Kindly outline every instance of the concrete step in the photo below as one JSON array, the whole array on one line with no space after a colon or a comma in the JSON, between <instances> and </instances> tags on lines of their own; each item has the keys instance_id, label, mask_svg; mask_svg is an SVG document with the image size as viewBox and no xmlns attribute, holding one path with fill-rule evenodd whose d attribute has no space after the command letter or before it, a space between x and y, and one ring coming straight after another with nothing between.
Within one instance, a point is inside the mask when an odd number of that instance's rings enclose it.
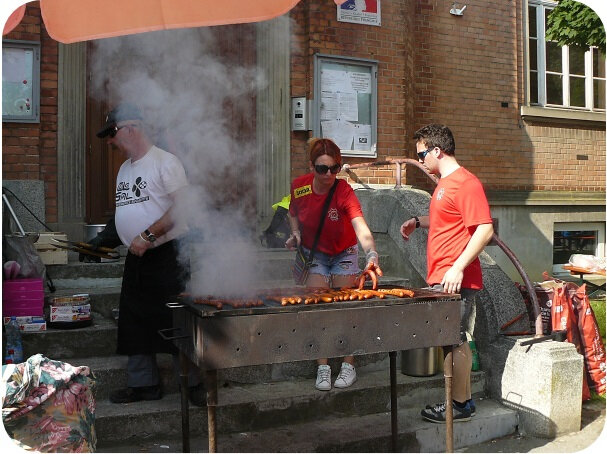
<instances>
[{"instance_id":1,"label":"concrete step","mask_svg":"<svg viewBox=\"0 0 607 454\"><path fill-rule=\"evenodd\" d=\"M84 289L90 293L96 288L119 287L121 283L124 264L124 256L118 260L101 263L87 263L72 261L65 265L47 265L47 272L56 288L61 291L76 289ZM284 249L258 249L257 254L257 262L259 266L260 280L264 280L266 276L271 276L273 280L292 280L291 269L295 252ZM395 260L389 255L380 255L380 262L383 270L388 274L393 267L392 261ZM359 253L359 268L364 268L366 261L364 253ZM195 269L195 263L192 268L193 273Z\"/></svg>"},{"instance_id":2,"label":"concrete step","mask_svg":"<svg viewBox=\"0 0 607 454\"><path fill-rule=\"evenodd\" d=\"M389 409L380 412L367 414L333 414L329 416L320 414L306 422L282 422L263 429L254 429L228 433L221 430L222 422L218 409L218 451L223 452L391 452L391 418ZM458 449L516 433L518 421L517 413L492 400L476 398L476 415L468 422L454 423L454 448ZM182 452L181 427L176 427L178 433L173 437L173 423L163 420L163 412L159 411L154 419L159 424L148 426L127 440L106 439L98 434L97 452ZM421 407L417 406L401 407L399 400L398 419L398 452L445 452L445 425L424 421L419 414ZM208 440L206 436L206 408L198 408L190 412L191 452L208 452Z\"/></svg>"},{"instance_id":3,"label":"concrete step","mask_svg":"<svg viewBox=\"0 0 607 454\"><path fill-rule=\"evenodd\" d=\"M102 287L119 287L121 284L124 265L124 257L116 261L101 263L96 263L70 262L65 265L47 265L47 275L52 279L53 283L57 289L63 289L80 288L89 290Z\"/></svg>"},{"instance_id":4,"label":"concrete step","mask_svg":"<svg viewBox=\"0 0 607 454\"><path fill-rule=\"evenodd\" d=\"M107 287L96 287L92 288L88 287L66 288L61 288L53 293L47 293L47 300L54 297L69 296L80 294L88 294L90 298L91 310L100 314L104 317L109 319L113 319L112 309L117 309L119 306L119 299L121 290L120 286L109 286Z\"/></svg>"},{"instance_id":5,"label":"concrete step","mask_svg":"<svg viewBox=\"0 0 607 454\"><path fill-rule=\"evenodd\" d=\"M25 358L35 354L40 353L49 358L56 359L69 360L70 358L113 355L116 350L116 323L100 314L93 311L93 323L88 327L67 329L47 328L47 331L35 332L24 332L22 336L24 353Z\"/></svg>"},{"instance_id":6,"label":"concrete step","mask_svg":"<svg viewBox=\"0 0 607 454\"><path fill-rule=\"evenodd\" d=\"M389 411L390 392L389 381L389 370L369 371L359 370L357 383L346 389L333 389L327 393L314 389L314 379L294 379L286 381L252 384L239 384L219 380L217 414L218 432L223 434L271 429L323 419L332 416L362 416ZM100 444L145 438L145 434L161 433L167 437L179 437L181 432L180 398L178 393L171 393L156 401L147 401L128 404L112 404L106 399L97 400L96 429ZM422 407L426 404L441 401L444 397L444 379L441 374L430 377L412 377L397 373L399 408ZM207 425L206 409L190 406L191 414L190 427L193 435L204 435ZM472 388L474 395L479 397L483 396L484 376L483 372L474 372L472 379Z\"/></svg>"}]
</instances>

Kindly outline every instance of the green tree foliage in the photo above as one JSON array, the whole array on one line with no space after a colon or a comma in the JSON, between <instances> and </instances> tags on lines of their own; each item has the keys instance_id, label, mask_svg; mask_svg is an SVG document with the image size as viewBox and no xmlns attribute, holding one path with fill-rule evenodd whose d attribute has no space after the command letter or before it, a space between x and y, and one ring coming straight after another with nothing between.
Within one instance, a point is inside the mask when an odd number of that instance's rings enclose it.
<instances>
[{"instance_id":1,"label":"green tree foliage","mask_svg":"<svg viewBox=\"0 0 607 454\"><path fill-rule=\"evenodd\" d=\"M598 15L589 7L579 2L572 0L561 0L553 11L548 15L547 24L546 37L548 40L557 41L559 45L576 45L581 47L587 49L591 46L596 46L605 54L606 37L605 33L605 29Z\"/></svg>"}]
</instances>

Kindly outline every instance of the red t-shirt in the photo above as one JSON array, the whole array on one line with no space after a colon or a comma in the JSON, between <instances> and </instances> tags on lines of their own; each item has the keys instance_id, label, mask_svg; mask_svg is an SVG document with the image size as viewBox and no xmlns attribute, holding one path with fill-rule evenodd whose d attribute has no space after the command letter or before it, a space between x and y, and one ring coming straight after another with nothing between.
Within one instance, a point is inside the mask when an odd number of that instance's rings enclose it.
<instances>
[{"instance_id":1,"label":"red t-shirt","mask_svg":"<svg viewBox=\"0 0 607 454\"><path fill-rule=\"evenodd\" d=\"M330 204L316 250L331 255L339 254L348 248L357 244L357 238L351 222L353 218L363 216L360 203L350 185L345 180L337 180L338 184ZM318 195L312 189L313 174L309 173L295 179L291 185L291 199L289 208L290 214L298 219L302 238L302 244L309 250L312 246L319 226L321 213L324 203L328 194Z\"/></svg>"},{"instance_id":2,"label":"red t-shirt","mask_svg":"<svg viewBox=\"0 0 607 454\"><path fill-rule=\"evenodd\" d=\"M467 245L478 225L492 223L489 206L481 183L478 178L461 166L446 178L441 178L433 194L430 205L430 221L427 250L427 262L428 266L427 283L431 285L440 284L446 272L461 254ZM475 289L482 289L482 272L478 256L464 271L462 288Z\"/></svg>"}]
</instances>

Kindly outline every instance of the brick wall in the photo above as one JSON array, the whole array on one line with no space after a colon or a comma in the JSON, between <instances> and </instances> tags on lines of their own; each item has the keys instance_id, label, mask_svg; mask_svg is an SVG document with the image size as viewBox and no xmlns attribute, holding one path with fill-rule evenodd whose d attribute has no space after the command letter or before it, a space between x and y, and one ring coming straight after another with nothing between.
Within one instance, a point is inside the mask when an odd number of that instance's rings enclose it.
<instances>
[{"instance_id":1,"label":"brick wall","mask_svg":"<svg viewBox=\"0 0 607 454\"><path fill-rule=\"evenodd\" d=\"M458 161L480 177L488 190L538 190L605 191L605 125L579 127L554 123L538 125L520 120L520 106L524 104L523 1L507 2L500 0L471 0L462 17L450 15L451 2L431 0L382 1L382 27L377 27L337 22L334 3L322 0L300 3L291 13L294 20L292 94L313 98L313 54L318 53L375 59L379 61L378 88L378 159L415 157L411 137L416 129L430 122L446 123L455 134ZM308 170L305 149L306 132L292 133L292 171L294 177ZM394 184L393 171L383 168L370 168L355 171L365 183ZM417 168L407 166L402 182L428 188L433 186ZM347 163L370 162L366 159L344 158ZM588 156L588 160L576 159L578 154ZM572 153L573 144L579 149Z\"/></svg>"},{"instance_id":2,"label":"brick wall","mask_svg":"<svg viewBox=\"0 0 607 454\"><path fill-rule=\"evenodd\" d=\"M58 43L50 38L42 21L38 2L31 2L27 4L25 16L22 21L5 39L41 42L40 81L40 123L24 123L2 122L2 179L21 180L43 180L45 185L46 221L57 222L57 94L58 68Z\"/></svg>"},{"instance_id":3,"label":"brick wall","mask_svg":"<svg viewBox=\"0 0 607 454\"><path fill-rule=\"evenodd\" d=\"M335 3L324 0L302 1L291 11L292 23L291 92L293 96L305 96L313 100L314 53L379 60L378 85L378 159L406 157L402 139L408 134L406 118L410 111L411 99L407 88L412 89L408 83L412 65L410 37L405 33L412 21L409 1L382 1L382 27L338 22ZM294 132L291 136L291 161L293 178L309 171L306 142L312 133ZM373 168L356 172L368 183L381 183L389 180L394 182L392 169ZM372 161L364 158L344 158L344 162L352 164Z\"/></svg>"}]
</instances>

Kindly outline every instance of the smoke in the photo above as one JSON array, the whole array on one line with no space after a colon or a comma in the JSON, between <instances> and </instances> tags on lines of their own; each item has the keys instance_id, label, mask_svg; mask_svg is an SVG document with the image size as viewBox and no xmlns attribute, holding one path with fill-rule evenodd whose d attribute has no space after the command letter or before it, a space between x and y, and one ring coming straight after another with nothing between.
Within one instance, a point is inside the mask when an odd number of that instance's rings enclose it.
<instances>
[{"instance_id":1,"label":"smoke","mask_svg":"<svg viewBox=\"0 0 607 454\"><path fill-rule=\"evenodd\" d=\"M96 77L91 88L97 99L106 101L112 107L120 102L132 102L140 107L155 143L162 148L177 155L185 167L191 186L176 206L180 222L186 222L192 231L182 253L183 259L191 262L193 275L187 291L200 295L225 295L246 294L259 278L256 255L258 241L254 240L256 179L255 174L255 94L267 84L267 76L239 56L225 54L225 43L238 38L241 48L255 50L254 25L247 25L249 33L238 32L237 26L188 29L154 32L96 41L93 57L93 73L104 77Z\"/></svg>"}]
</instances>

